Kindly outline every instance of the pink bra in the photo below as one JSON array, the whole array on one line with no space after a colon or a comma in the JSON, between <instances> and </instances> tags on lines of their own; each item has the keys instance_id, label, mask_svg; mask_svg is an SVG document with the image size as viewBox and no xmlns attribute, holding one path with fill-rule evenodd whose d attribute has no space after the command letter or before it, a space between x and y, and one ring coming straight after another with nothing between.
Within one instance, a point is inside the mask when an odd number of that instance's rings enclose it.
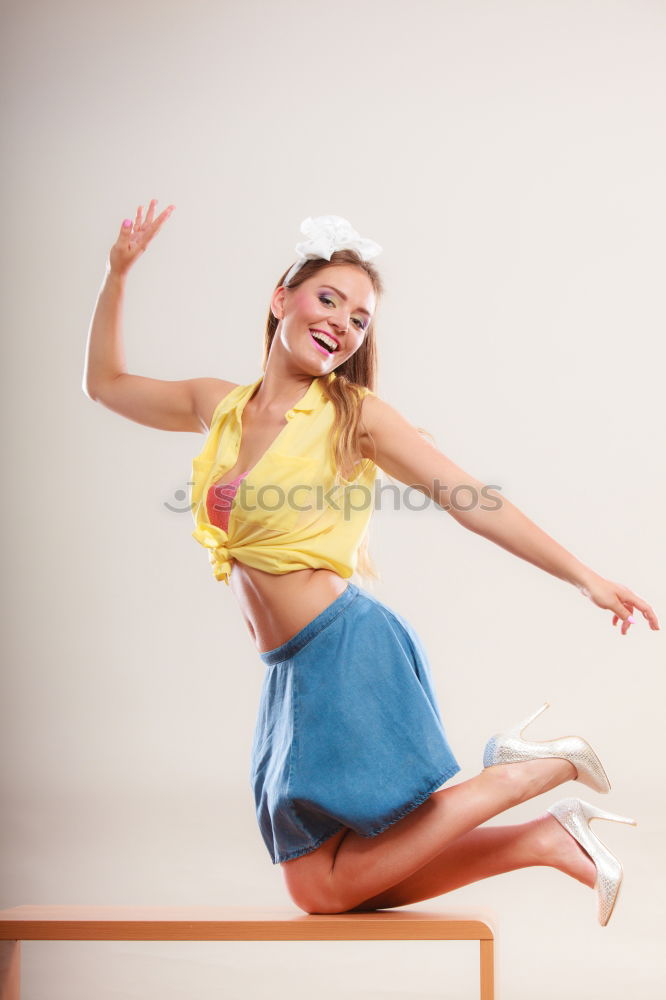
<instances>
[{"instance_id":1,"label":"pink bra","mask_svg":"<svg viewBox=\"0 0 666 1000\"><path fill-rule=\"evenodd\" d=\"M242 479L249 473L249 469L230 482L222 485L212 484L207 493L206 506L208 519L210 523L227 532L231 508L233 501Z\"/></svg>"}]
</instances>

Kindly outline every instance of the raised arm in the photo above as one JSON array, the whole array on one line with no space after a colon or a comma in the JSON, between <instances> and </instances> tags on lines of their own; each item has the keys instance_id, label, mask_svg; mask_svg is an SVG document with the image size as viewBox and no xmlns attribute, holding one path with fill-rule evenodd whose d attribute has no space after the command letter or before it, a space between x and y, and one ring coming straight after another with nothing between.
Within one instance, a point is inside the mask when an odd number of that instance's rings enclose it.
<instances>
[{"instance_id":1,"label":"raised arm","mask_svg":"<svg viewBox=\"0 0 666 1000\"><path fill-rule=\"evenodd\" d=\"M216 404L235 387L235 383L215 378L197 378L178 381L157 380L127 373L125 364L122 330L122 316L126 281L131 266L143 252L169 216L173 206L169 207L153 220L156 202L152 200L146 218L142 222L142 207L138 208L134 224L123 225L115 245L111 249L102 286L99 293L89 331L84 365L83 390L90 399L135 422L162 430L174 431L207 432Z\"/></svg>"},{"instance_id":2,"label":"raised arm","mask_svg":"<svg viewBox=\"0 0 666 1000\"><path fill-rule=\"evenodd\" d=\"M622 618L622 635L626 633L632 621L630 617L635 607L641 611L654 631L660 628L655 612L644 600L622 585L605 579L580 561L528 518L511 502L459 467L420 434L418 430L396 410L376 395L367 395L363 401L362 421L367 433L363 447L364 457L369 457L390 476L425 493L462 525L543 570L575 586L598 606L614 612L613 625Z\"/></svg>"}]
</instances>

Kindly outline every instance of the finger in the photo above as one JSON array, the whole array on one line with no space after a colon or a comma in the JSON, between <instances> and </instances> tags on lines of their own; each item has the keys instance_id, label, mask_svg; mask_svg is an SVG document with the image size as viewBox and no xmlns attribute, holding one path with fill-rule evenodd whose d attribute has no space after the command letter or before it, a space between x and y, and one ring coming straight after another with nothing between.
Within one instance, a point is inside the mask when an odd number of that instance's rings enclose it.
<instances>
[{"instance_id":1,"label":"finger","mask_svg":"<svg viewBox=\"0 0 666 1000\"><path fill-rule=\"evenodd\" d=\"M176 206L170 205L158 216L154 223L154 228L156 232L171 214L175 207Z\"/></svg>"},{"instance_id":2,"label":"finger","mask_svg":"<svg viewBox=\"0 0 666 1000\"><path fill-rule=\"evenodd\" d=\"M119 234L120 238L128 238L131 232L132 226L132 219L126 219L122 222Z\"/></svg>"},{"instance_id":3,"label":"finger","mask_svg":"<svg viewBox=\"0 0 666 1000\"><path fill-rule=\"evenodd\" d=\"M613 610L615 618L625 621L632 613L635 605L630 601L621 601L618 599L612 604L610 609Z\"/></svg>"},{"instance_id":4,"label":"finger","mask_svg":"<svg viewBox=\"0 0 666 1000\"><path fill-rule=\"evenodd\" d=\"M620 631L622 635L625 635L630 627L635 622L631 615L634 609L632 602L621 602L618 600L614 606L614 610L613 625L619 620L622 620Z\"/></svg>"},{"instance_id":5,"label":"finger","mask_svg":"<svg viewBox=\"0 0 666 1000\"><path fill-rule=\"evenodd\" d=\"M157 199L153 199L150 203L145 221L146 227L150 226L153 220L154 213L157 202Z\"/></svg>"},{"instance_id":6,"label":"finger","mask_svg":"<svg viewBox=\"0 0 666 1000\"><path fill-rule=\"evenodd\" d=\"M636 608L641 612L653 630L659 630L660 626L656 614L650 605L643 599L632 592L628 592L628 600L623 602L628 607L630 607L632 612Z\"/></svg>"},{"instance_id":7,"label":"finger","mask_svg":"<svg viewBox=\"0 0 666 1000\"><path fill-rule=\"evenodd\" d=\"M137 241L140 237L142 222L142 205L138 205L136 213L133 228L126 231L128 240L127 247L128 252L132 252L136 249Z\"/></svg>"},{"instance_id":8,"label":"finger","mask_svg":"<svg viewBox=\"0 0 666 1000\"><path fill-rule=\"evenodd\" d=\"M171 213L173 206L170 206L162 212L148 228L147 221L142 232L142 245L146 248L158 232L163 224Z\"/></svg>"},{"instance_id":9,"label":"finger","mask_svg":"<svg viewBox=\"0 0 666 1000\"><path fill-rule=\"evenodd\" d=\"M636 607L640 610L644 617L648 622L651 628L655 630L659 630L660 626L655 612L649 604L639 597L635 597L634 602Z\"/></svg>"},{"instance_id":10,"label":"finger","mask_svg":"<svg viewBox=\"0 0 666 1000\"><path fill-rule=\"evenodd\" d=\"M621 634L626 635L629 630L631 625L635 623L635 620L632 615L623 622L621 629Z\"/></svg>"},{"instance_id":11,"label":"finger","mask_svg":"<svg viewBox=\"0 0 666 1000\"><path fill-rule=\"evenodd\" d=\"M629 611L626 616L622 623L622 627L620 630L622 635L626 635L629 630L631 626L635 624L636 620L633 613L634 609L632 604L628 605Z\"/></svg>"}]
</instances>

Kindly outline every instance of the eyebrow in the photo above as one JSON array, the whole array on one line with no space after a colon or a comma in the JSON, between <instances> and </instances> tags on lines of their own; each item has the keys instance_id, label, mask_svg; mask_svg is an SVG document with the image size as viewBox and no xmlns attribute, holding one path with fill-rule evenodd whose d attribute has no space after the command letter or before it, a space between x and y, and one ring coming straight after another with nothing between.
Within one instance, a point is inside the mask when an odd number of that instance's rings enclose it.
<instances>
[{"instance_id":1,"label":"eyebrow","mask_svg":"<svg viewBox=\"0 0 666 1000\"><path fill-rule=\"evenodd\" d=\"M331 289L339 295L345 302L348 301L348 297L340 290L332 285L328 284L323 286ZM363 313L371 319L371 314L365 308L360 307L356 310Z\"/></svg>"}]
</instances>

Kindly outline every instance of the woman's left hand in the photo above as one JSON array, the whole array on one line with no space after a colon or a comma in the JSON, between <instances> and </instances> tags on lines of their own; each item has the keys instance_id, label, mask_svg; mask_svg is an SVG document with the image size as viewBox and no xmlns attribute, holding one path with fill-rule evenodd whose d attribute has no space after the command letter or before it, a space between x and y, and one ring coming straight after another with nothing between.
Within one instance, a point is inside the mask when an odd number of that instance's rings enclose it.
<instances>
[{"instance_id":1,"label":"woman's left hand","mask_svg":"<svg viewBox=\"0 0 666 1000\"><path fill-rule=\"evenodd\" d=\"M606 579L597 574L587 576L583 584L578 585L581 592L592 600L597 606L614 612L612 621L613 627L621 620L621 634L625 636L634 620L633 611L638 608L654 631L660 629L656 614L649 604L626 587L618 583Z\"/></svg>"}]
</instances>

